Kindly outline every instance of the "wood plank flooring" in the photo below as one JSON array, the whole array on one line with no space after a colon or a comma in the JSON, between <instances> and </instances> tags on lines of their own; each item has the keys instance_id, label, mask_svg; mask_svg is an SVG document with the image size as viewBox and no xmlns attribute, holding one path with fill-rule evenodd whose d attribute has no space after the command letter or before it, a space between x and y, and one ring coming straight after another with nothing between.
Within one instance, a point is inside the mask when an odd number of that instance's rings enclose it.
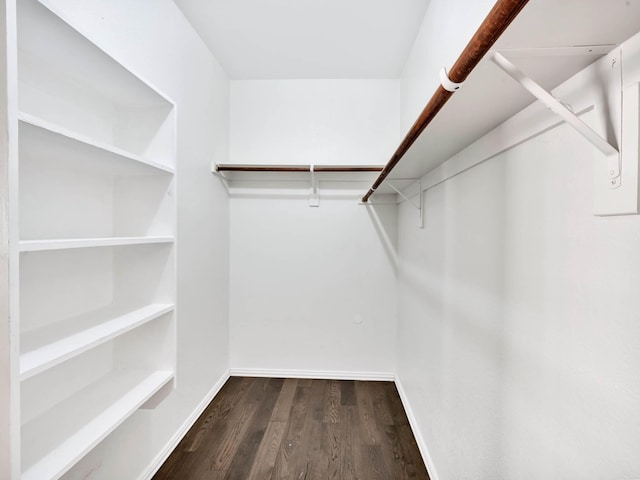
<instances>
[{"instance_id":1,"label":"wood plank flooring","mask_svg":"<svg viewBox=\"0 0 640 480\"><path fill-rule=\"evenodd\" d=\"M153 478L157 480L328 480L376 480L429 479L395 386L392 382L383 382L231 377Z\"/></svg>"}]
</instances>

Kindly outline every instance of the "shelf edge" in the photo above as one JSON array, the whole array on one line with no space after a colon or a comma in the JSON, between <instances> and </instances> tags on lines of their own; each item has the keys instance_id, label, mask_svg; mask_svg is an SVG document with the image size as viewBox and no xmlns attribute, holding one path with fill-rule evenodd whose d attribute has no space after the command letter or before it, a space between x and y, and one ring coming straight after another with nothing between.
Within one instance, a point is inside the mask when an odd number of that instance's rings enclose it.
<instances>
[{"instance_id":1,"label":"shelf edge","mask_svg":"<svg viewBox=\"0 0 640 480\"><path fill-rule=\"evenodd\" d=\"M20 380L23 381L79 355L91 349L156 319L165 314L175 310L175 304L151 304L107 321L88 329L84 330L21 355L20 360ZM111 323L111 328L99 335L94 331L106 329ZM57 354L50 352L47 356L46 351L63 350ZM45 356L44 360L30 360L39 356ZM148 313L140 314L139 312L146 309L151 309ZM124 321L123 317L133 316L129 321ZM73 346L65 348L65 344L70 344Z\"/></svg>"},{"instance_id":2,"label":"shelf edge","mask_svg":"<svg viewBox=\"0 0 640 480\"><path fill-rule=\"evenodd\" d=\"M21 240L19 243L19 252L48 251L69 249L110 247L118 246L172 243L176 240L171 236L155 236L153 237L124 237L84 238L57 239L43 240Z\"/></svg>"},{"instance_id":3,"label":"shelf edge","mask_svg":"<svg viewBox=\"0 0 640 480\"><path fill-rule=\"evenodd\" d=\"M102 142L95 141L91 138L64 127L31 114L23 112L18 112L18 120L23 123L45 130L52 133L109 153L130 161L136 162L151 168L159 170L169 174L175 174L175 169L155 161L148 159L115 146Z\"/></svg>"},{"instance_id":4,"label":"shelf edge","mask_svg":"<svg viewBox=\"0 0 640 480\"><path fill-rule=\"evenodd\" d=\"M112 432L164 386L174 378L176 372L172 371L159 370L151 372L118 400L88 422L80 429L61 443L37 462L21 474L21 480L40 480L44 478L57 479L61 477L100 442ZM107 424L95 432L96 423L104 423ZM72 450L69 444L78 444ZM113 417L112 421L105 421L109 417ZM71 453L64 451L71 449Z\"/></svg>"}]
</instances>

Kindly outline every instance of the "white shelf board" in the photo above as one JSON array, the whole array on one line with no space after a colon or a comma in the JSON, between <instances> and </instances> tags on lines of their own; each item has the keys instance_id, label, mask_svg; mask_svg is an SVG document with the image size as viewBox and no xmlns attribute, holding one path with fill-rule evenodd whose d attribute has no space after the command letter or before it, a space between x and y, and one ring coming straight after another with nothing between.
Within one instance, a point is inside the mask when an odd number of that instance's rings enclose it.
<instances>
[{"instance_id":1,"label":"white shelf board","mask_svg":"<svg viewBox=\"0 0 640 480\"><path fill-rule=\"evenodd\" d=\"M21 336L20 379L25 380L43 371L127 332L174 310L174 304L152 304L118 315L114 315L114 310L105 310L74 318L64 322L54 324L43 328L25 332Z\"/></svg>"},{"instance_id":2,"label":"white shelf board","mask_svg":"<svg viewBox=\"0 0 640 480\"><path fill-rule=\"evenodd\" d=\"M501 52L547 90L552 90L632 36L640 30L640 5L623 0L585 0L566 2L554 0L538 0L529 2L491 50ZM393 170L388 178L420 178L532 103L535 99L490 61L490 53L480 63L468 78L460 90L456 92ZM448 68L452 65L441 65Z\"/></svg>"},{"instance_id":3,"label":"white shelf board","mask_svg":"<svg viewBox=\"0 0 640 480\"><path fill-rule=\"evenodd\" d=\"M46 251L67 249L88 248L105 247L154 244L170 243L174 243L174 238L169 236L150 236L146 237L114 237L92 238L55 239L33 240L20 240L20 252Z\"/></svg>"},{"instance_id":4,"label":"white shelf board","mask_svg":"<svg viewBox=\"0 0 640 480\"><path fill-rule=\"evenodd\" d=\"M173 378L175 373L168 371L154 371L124 370L114 371L75 395L55 406L23 427L22 432L22 471L21 480L58 479L86 454Z\"/></svg>"},{"instance_id":5,"label":"white shelf board","mask_svg":"<svg viewBox=\"0 0 640 480\"><path fill-rule=\"evenodd\" d=\"M78 165L95 164L99 162L105 162L105 167L110 165L119 170L129 168L128 175L137 173L131 167L131 163L144 166L149 168L139 169L139 174L149 174L151 169L170 174L174 174L174 169L168 166L129 152L109 144L98 141L74 131L38 117L24 112L19 112L18 119L22 126L19 137L20 141L21 155L31 152L40 154L52 159L66 163L72 161Z\"/></svg>"}]
</instances>

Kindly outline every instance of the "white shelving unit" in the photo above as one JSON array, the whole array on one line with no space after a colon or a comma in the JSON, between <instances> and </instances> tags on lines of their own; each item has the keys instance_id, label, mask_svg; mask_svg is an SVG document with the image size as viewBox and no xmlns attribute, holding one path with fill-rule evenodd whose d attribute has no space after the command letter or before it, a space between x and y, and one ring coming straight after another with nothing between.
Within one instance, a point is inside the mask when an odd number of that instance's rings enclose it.
<instances>
[{"instance_id":1,"label":"white shelving unit","mask_svg":"<svg viewBox=\"0 0 640 480\"><path fill-rule=\"evenodd\" d=\"M22 0L17 3L18 24L19 252L19 314L21 440L14 450L20 454L21 479L58 479L138 409L154 407L172 390L175 382L176 332L175 273L175 103L100 49L47 6L47 0Z\"/></svg>"}]
</instances>

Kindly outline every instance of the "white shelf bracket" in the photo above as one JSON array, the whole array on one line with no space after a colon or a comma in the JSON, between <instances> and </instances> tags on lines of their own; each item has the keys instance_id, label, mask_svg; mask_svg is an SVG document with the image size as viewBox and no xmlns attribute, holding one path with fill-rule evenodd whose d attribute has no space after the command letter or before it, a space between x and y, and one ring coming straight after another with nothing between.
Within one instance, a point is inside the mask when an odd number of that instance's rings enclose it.
<instances>
[{"instance_id":1,"label":"white shelf bracket","mask_svg":"<svg viewBox=\"0 0 640 480\"><path fill-rule=\"evenodd\" d=\"M600 135L584 122L563 103L529 77L501 54L497 52L492 57L493 62L554 113L560 117L606 156L609 188L616 189L621 186L621 162L619 150Z\"/></svg>"},{"instance_id":2,"label":"white shelf bracket","mask_svg":"<svg viewBox=\"0 0 640 480\"><path fill-rule=\"evenodd\" d=\"M309 199L309 207L319 207L319 201L318 184L314 169L313 163L310 167L310 177L311 189Z\"/></svg>"},{"instance_id":3,"label":"white shelf bracket","mask_svg":"<svg viewBox=\"0 0 640 480\"><path fill-rule=\"evenodd\" d=\"M423 200L423 194L422 181L421 179L417 181L419 190L418 195L418 204L415 203L399 189L394 186L392 182L387 179L386 184L390 186L395 192L411 205L418 210L418 228L424 228L424 223Z\"/></svg>"}]
</instances>

